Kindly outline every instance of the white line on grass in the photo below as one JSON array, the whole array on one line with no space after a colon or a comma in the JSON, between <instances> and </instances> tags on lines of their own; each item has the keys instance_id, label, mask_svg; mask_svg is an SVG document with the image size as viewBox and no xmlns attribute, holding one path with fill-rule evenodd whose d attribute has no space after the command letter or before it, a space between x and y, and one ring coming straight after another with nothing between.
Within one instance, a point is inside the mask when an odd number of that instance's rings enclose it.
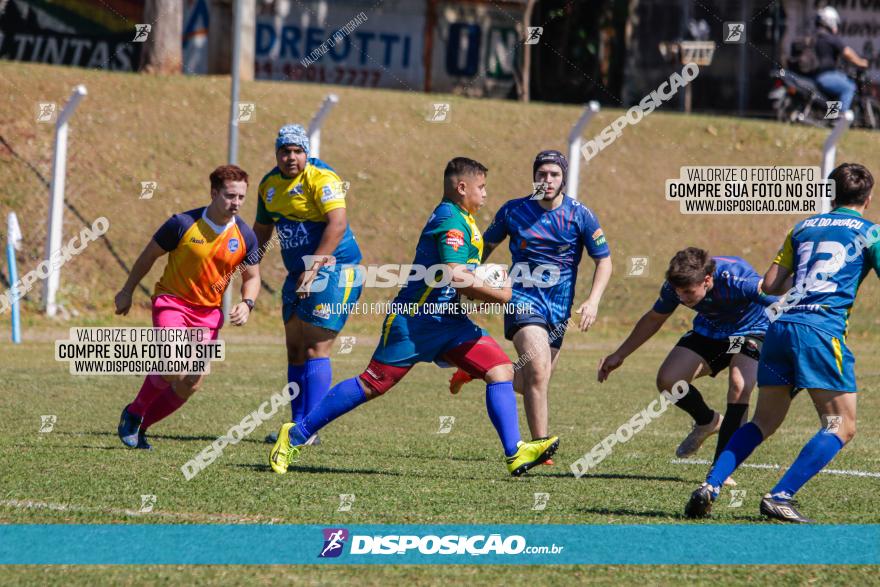
<instances>
[{"instance_id":1,"label":"white line on grass","mask_svg":"<svg viewBox=\"0 0 880 587\"><path fill-rule=\"evenodd\" d=\"M0 500L0 507L23 509L48 510L77 513L90 513L109 514L129 516L154 516L185 519L204 520L212 520L230 523L263 522L271 524L284 523L284 519L274 518L269 518L259 515L211 514L157 511L143 512L131 509L105 508L90 507L26 500L12 500Z\"/></svg>"},{"instance_id":2,"label":"white line on grass","mask_svg":"<svg viewBox=\"0 0 880 587\"><path fill-rule=\"evenodd\" d=\"M867 477L880 478L880 473L854 470L822 469L820 473L849 476L862 477ZM700 459L674 459L670 461L674 464L703 465L710 465L711 461ZM739 466L761 469L773 469L777 470L787 468L777 464L757 464L745 463Z\"/></svg>"}]
</instances>

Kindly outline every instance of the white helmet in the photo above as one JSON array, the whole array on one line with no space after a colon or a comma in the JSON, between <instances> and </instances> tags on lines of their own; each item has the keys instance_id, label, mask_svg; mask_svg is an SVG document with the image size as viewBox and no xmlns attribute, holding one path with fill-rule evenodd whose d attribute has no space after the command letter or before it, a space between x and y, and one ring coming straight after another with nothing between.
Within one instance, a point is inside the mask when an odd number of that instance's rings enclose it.
<instances>
[{"instance_id":1,"label":"white helmet","mask_svg":"<svg viewBox=\"0 0 880 587\"><path fill-rule=\"evenodd\" d=\"M816 10L816 24L823 26L836 33L839 27L840 21L840 16L838 12L835 8L828 6Z\"/></svg>"}]
</instances>

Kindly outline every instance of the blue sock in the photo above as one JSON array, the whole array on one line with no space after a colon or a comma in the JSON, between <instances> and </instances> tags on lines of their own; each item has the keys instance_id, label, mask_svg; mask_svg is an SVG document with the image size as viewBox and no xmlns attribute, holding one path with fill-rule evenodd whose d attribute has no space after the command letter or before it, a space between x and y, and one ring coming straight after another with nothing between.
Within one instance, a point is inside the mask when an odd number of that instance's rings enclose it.
<instances>
[{"instance_id":1,"label":"blue sock","mask_svg":"<svg viewBox=\"0 0 880 587\"><path fill-rule=\"evenodd\" d=\"M716 488L720 488L724 482L734 471L754 450L763 440L763 435L760 429L753 422L749 422L737 430L733 435L725 448L718 457L706 478L706 482Z\"/></svg>"},{"instance_id":2,"label":"blue sock","mask_svg":"<svg viewBox=\"0 0 880 587\"><path fill-rule=\"evenodd\" d=\"M341 382L329 390L326 395L318 405L306 415L304 419L290 430L290 439L292 444L301 446L313 434L317 432L327 424L365 402L367 398L358 377L354 377Z\"/></svg>"},{"instance_id":3,"label":"blue sock","mask_svg":"<svg viewBox=\"0 0 880 587\"><path fill-rule=\"evenodd\" d=\"M305 365L298 365L288 364L288 383L296 383L300 390L298 396L292 399L291 403L292 417L293 422L300 422L305 414L304 410L305 402L305 392L303 378L305 371Z\"/></svg>"},{"instance_id":4,"label":"blue sock","mask_svg":"<svg viewBox=\"0 0 880 587\"><path fill-rule=\"evenodd\" d=\"M307 360L303 380L305 396L304 405L304 413L307 414L313 410L326 395L331 386L332 376L332 370L329 358L317 358Z\"/></svg>"},{"instance_id":5,"label":"blue sock","mask_svg":"<svg viewBox=\"0 0 880 587\"><path fill-rule=\"evenodd\" d=\"M497 382L488 384L486 388L486 404L489 417L499 436L506 456L511 456L516 452L518 443L521 439L519 428L516 399L512 382Z\"/></svg>"},{"instance_id":6,"label":"blue sock","mask_svg":"<svg viewBox=\"0 0 880 587\"><path fill-rule=\"evenodd\" d=\"M844 446L843 441L835 434L823 429L811 438L803 448L795 461L772 490L770 494L785 493L791 497L810 479L818 473L823 467L829 463Z\"/></svg>"}]
</instances>

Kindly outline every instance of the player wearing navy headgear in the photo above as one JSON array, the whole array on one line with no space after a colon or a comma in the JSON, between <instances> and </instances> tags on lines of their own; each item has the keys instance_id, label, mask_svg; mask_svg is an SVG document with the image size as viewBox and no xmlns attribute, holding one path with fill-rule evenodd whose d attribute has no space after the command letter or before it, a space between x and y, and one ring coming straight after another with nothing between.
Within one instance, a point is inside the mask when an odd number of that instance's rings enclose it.
<instances>
[{"instance_id":1,"label":"player wearing navy headgear","mask_svg":"<svg viewBox=\"0 0 880 587\"><path fill-rule=\"evenodd\" d=\"M663 362L657 376L657 391L669 391L678 380L688 382L688 392L675 404L694 419L693 429L676 449L676 455L681 458L694 454L709 436L719 433L716 457L747 415L750 395L755 383L763 337L769 323L764 311L777 298L764 295L760 290L761 277L746 260L738 257L718 256L712 258L706 250L690 247L677 253L671 260L659 296L652 309L643 315L620 347L600 362L598 379L601 383L634 352L657 332L680 304L697 311L693 328L682 337ZM728 367L727 411L723 417L707 405L692 381L705 375L715 376Z\"/></svg>"},{"instance_id":2,"label":"player wearing navy headgear","mask_svg":"<svg viewBox=\"0 0 880 587\"><path fill-rule=\"evenodd\" d=\"M479 264L484 242L473 215L485 204L487 168L471 158L457 157L449 161L444 172L442 200L433 210L420 235L411 267L425 268L421 278L412 274L396 297L383 323L380 340L368 365L361 374L338 383L303 420L282 425L275 444L269 454L270 467L278 474L284 474L299 455L308 438L326 425L368 401L381 397L398 383L418 363L430 362L454 364L486 382L486 409L501 442L510 474L517 477L545 461L557 450L558 438L554 437L528 442L521 441L513 380L513 367L498 343L468 318L460 302L461 295L488 302L507 303L512 293L506 284L492 285L473 281L473 269ZM370 451L369 441L364 440L364 451Z\"/></svg>"},{"instance_id":3,"label":"player wearing navy headgear","mask_svg":"<svg viewBox=\"0 0 880 587\"><path fill-rule=\"evenodd\" d=\"M828 176L835 184L834 210L801 221L787 234L782 247L764 277L763 291L785 296L767 310L771 321L758 371L759 398L753 420L737 430L715 463L701 487L694 491L685 509L687 517L706 517L717 495L719 483L734 471L784 421L795 391L807 389L822 423L820 431L810 439L773 489L761 501L760 512L767 517L789 522L804 523L811 521L796 511L792 498L801 487L827 465L856 434L856 383L854 369L855 358L845 344L849 316L861 283L872 269L880 277L880 227L864 218L863 213L870 204L874 178L863 165L843 163Z\"/></svg>"},{"instance_id":4,"label":"player wearing navy headgear","mask_svg":"<svg viewBox=\"0 0 880 587\"><path fill-rule=\"evenodd\" d=\"M504 318L505 337L513 342L519 356L514 384L517 392L523 394L529 428L534 440L549 436L548 398L549 382L557 361L571 312L579 263L585 248L596 265L590 295L578 308L580 331L587 331L596 320L599 304L612 272L610 253L606 238L597 218L591 210L564 193L568 166L566 158L559 151L547 150L539 153L533 164L534 194L508 201L501 207L484 235L483 263L500 243L508 237L513 266L511 277L528 275L536 279L514 278L512 299ZM457 393L470 378L459 369L450 382L450 392Z\"/></svg>"},{"instance_id":5,"label":"player wearing navy headgear","mask_svg":"<svg viewBox=\"0 0 880 587\"><path fill-rule=\"evenodd\" d=\"M288 381L297 385L301 391L291 402L293 419L298 422L329 391L332 375L329 356L333 345L362 289L357 269L362 255L347 220L344 184L332 168L319 159L309 157L309 139L302 125L292 124L281 127L275 142L276 166L262 179L258 191L257 211L254 229L262 249L270 239L274 228L278 234L283 262L288 272L282 291L282 309L288 355Z\"/></svg>"}]
</instances>

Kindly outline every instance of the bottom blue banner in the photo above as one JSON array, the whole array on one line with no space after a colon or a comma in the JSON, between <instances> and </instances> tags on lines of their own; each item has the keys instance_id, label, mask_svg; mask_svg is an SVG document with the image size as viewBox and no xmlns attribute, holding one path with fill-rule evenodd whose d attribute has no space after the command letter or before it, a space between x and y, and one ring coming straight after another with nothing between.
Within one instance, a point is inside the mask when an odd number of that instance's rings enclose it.
<instances>
[{"instance_id":1,"label":"bottom blue banner","mask_svg":"<svg viewBox=\"0 0 880 587\"><path fill-rule=\"evenodd\" d=\"M806 526L760 525L371 525L324 526L308 525L10 525L0 526L0 564L484 564L664 564L768 564L880 564L880 525L816 525Z\"/></svg>"}]
</instances>

